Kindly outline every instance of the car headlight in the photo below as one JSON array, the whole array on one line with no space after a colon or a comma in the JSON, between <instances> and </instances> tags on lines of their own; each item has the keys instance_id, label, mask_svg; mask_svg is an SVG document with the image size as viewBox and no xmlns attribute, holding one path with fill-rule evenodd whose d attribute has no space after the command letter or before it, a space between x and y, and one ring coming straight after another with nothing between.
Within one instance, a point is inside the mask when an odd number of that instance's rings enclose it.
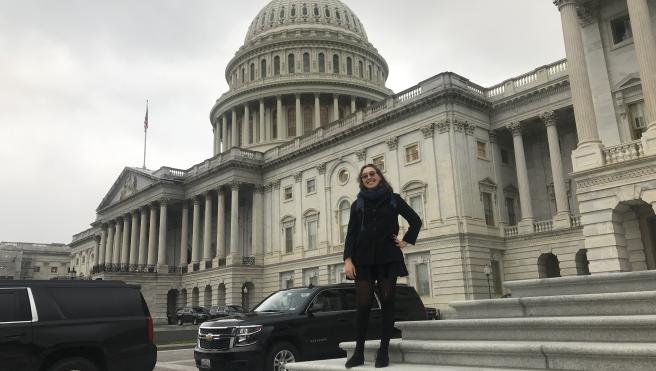
<instances>
[{"instance_id":1,"label":"car headlight","mask_svg":"<svg viewBox=\"0 0 656 371\"><path fill-rule=\"evenodd\" d=\"M236 337L235 346L242 346L251 345L256 342L256 340L253 335L261 331L263 326L259 325L255 325L253 326L241 326L236 328Z\"/></svg>"}]
</instances>

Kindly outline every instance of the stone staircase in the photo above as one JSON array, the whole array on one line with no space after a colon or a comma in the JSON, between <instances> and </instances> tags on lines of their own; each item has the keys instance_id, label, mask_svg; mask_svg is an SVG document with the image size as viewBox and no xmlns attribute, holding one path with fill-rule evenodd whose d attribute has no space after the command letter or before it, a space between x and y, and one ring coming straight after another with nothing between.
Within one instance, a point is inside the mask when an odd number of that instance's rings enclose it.
<instances>
[{"instance_id":1,"label":"stone staircase","mask_svg":"<svg viewBox=\"0 0 656 371\"><path fill-rule=\"evenodd\" d=\"M513 298L454 302L449 304L455 311L457 319L415 322L399 322L395 326L402 330L402 339L394 339L390 344L390 371L402 370L476 371L515 370L656 371L656 271L649 271L509 282L505 285L512 290ZM345 359L295 363L288 365L288 369L296 371L325 370L344 370ZM379 341L370 341L366 343L365 365L354 370L374 369L373 364ZM339 344L351 356L355 343Z\"/></svg>"}]
</instances>

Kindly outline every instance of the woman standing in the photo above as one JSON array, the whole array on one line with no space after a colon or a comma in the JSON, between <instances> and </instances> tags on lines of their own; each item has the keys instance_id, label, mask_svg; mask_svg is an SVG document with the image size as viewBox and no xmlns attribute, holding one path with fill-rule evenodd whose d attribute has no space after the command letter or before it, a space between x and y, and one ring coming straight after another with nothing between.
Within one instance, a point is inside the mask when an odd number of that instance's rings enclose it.
<instances>
[{"instance_id":1,"label":"woman standing","mask_svg":"<svg viewBox=\"0 0 656 371\"><path fill-rule=\"evenodd\" d=\"M382 307L382 334L379 349L376 358L375 367L385 367L389 365L388 347L394 324L394 302L397 277L408 275L401 249L415 243L422 223L420 218L400 196L394 192L378 168L372 164L367 164L360 169L359 184L360 191L355 202L351 205L350 216L345 242L344 257L344 270L347 278L355 280L357 301L356 322L356 347L354 353L345 364L346 369L364 364L364 345L374 290L377 289ZM409 229L400 241L397 236L399 230L398 215L402 216L409 222Z\"/></svg>"}]
</instances>

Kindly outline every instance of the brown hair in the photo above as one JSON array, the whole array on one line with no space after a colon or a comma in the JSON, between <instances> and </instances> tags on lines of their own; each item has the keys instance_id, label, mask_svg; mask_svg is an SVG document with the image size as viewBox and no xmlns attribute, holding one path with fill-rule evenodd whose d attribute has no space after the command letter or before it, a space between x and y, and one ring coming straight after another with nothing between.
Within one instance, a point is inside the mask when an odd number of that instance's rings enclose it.
<instances>
[{"instance_id":1,"label":"brown hair","mask_svg":"<svg viewBox=\"0 0 656 371\"><path fill-rule=\"evenodd\" d=\"M380 184L391 192L393 192L393 189L380 170L376 165L369 163L371 164L366 164L363 166L361 168L358 175L358 181L360 190L364 190L363 191L367 189L364 185L364 183L361 177L362 173L362 172L365 168L370 167L374 169L381 180L380 179Z\"/></svg>"}]
</instances>

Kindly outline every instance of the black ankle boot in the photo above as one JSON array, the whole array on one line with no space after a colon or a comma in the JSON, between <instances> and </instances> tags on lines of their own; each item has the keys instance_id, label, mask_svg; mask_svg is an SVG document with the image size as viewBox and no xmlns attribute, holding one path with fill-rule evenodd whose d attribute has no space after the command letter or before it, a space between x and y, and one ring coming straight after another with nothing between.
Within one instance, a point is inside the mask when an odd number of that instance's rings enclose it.
<instances>
[{"instance_id":1,"label":"black ankle boot","mask_svg":"<svg viewBox=\"0 0 656 371\"><path fill-rule=\"evenodd\" d=\"M379 348L376 358L375 363L375 368L380 368L387 367L389 364L389 360L388 349L386 348Z\"/></svg>"},{"instance_id":2,"label":"black ankle boot","mask_svg":"<svg viewBox=\"0 0 656 371\"><path fill-rule=\"evenodd\" d=\"M346 369L350 368L363 365L364 363L364 355L363 350L358 350L356 349L353 354L347 361L345 365Z\"/></svg>"}]
</instances>

